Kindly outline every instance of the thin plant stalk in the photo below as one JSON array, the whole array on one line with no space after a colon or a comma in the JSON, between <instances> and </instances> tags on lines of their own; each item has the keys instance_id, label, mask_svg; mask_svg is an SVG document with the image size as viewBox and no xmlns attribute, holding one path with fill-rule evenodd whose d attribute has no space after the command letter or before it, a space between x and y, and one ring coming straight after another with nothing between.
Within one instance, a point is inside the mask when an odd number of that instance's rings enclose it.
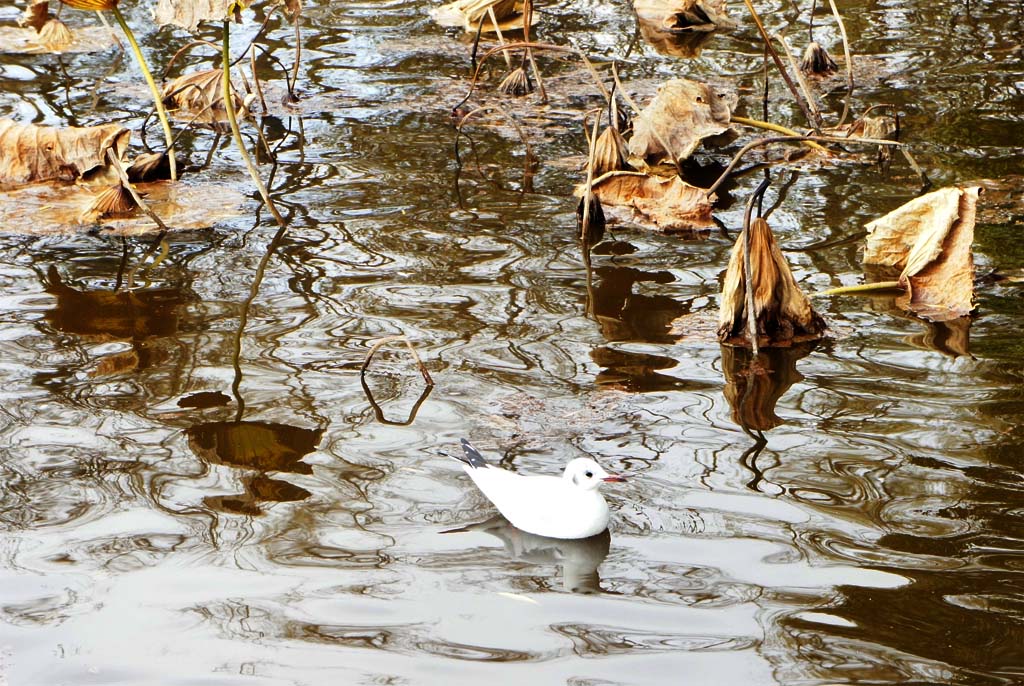
<instances>
[{"instance_id":1,"label":"thin plant stalk","mask_svg":"<svg viewBox=\"0 0 1024 686\"><path fill-rule=\"evenodd\" d=\"M804 142L809 141L827 143L857 143L892 146L903 150L903 144L898 142L877 139L861 138L852 139L827 136L780 136L764 138L752 141L739 150L719 177L705 193L708 198L729 176L745 153L754 148L774 143L795 142Z\"/></svg>"},{"instance_id":2,"label":"thin plant stalk","mask_svg":"<svg viewBox=\"0 0 1024 686\"><path fill-rule=\"evenodd\" d=\"M801 136L798 132L781 125L770 122L757 120L741 116L733 115L730 119L731 122L771 131L789 136ZM827 154L830 152L827 149L819 144L812 141L804 141L805 145L811 148Z\"/></svg>"},{"instance_id":3,"label":"thin plant stalk","mask_svg":"<svg viewBox=\"0 0 1024 686\"><path fill-rule=\"evenodd\" d=\"M770 178L764 178L748 200L745 210L743 230L740 239L744 241L743 257L744 261L744 277L745 303L744 307L746 315L748 333L754 359L759 355L759 347L757 326L754 308L754 301L751 250L751 232L750 221L754 203L760 199L770 183Z\"/></svg>"},{"instance_id":4,"label":"thin plant stalk","mask_svg":"<svg viewBox=\"0 0 1024 686\"><path fill-rule=\"evenodd\" d=\"M852 59L847 33L845 28L845 24L839 12L834 0L829 0L830 7L839 27L843 43L844 57L846 63L847 81L848 90L844 106L844 111L837 126L842 126L849 112L849 105L854 88L854 83Z\"/></svg>"},{"instance_id":5,"label":"thin plant stalk","mask_svg":"<svg viewBox=\"0 0 1024 686\"><path fill-rule=\"evenodd\" d=\"M820 297L837 295L854 294L868 295L894 291L906 291L904 285L898 281L882 281L877 282L838 287L811 294L811 297Z\"/></svg>"},{"instance_id":6,"label":"thin plant stalk","mask_svg":"<svg viewBox=\"0 0 1024 686\"><path fill-rule=\"evenodd\" d=\"M155 81L132 31L119 8L115 5L112 11L118 23L125 34L152 94L157 112L166 138L171 180L177 180L177 173L176 162L173 145L174 139L164 105Z\"/></svg>"},{"instance_id":7,"label":"thin plant stalk","mask_svg":"<svg viewBox=\"0 0 1024 686\"><path fill-rule=\"evenodd\" d=\"M775 35L783 47L788 61L795 74L801 90L806 99L811 115L815 118L815 123L819 128L822 124L822 118L821 113L816 104L808 83L802 72L797 64L787 40L783 34L779 33Z\"/></svg>"},{"instance_id":8,"label":"thin plant stalk","mask_svg":"<svg viewBox=\"0 0 1024 686\"><path fill-rule=\"evenodd\" d=\"M533 74L537 83L537 88L541 103L547 103L548 99L539 68L530 48L526 48L524 53L525 57L529 62ZM530 43L530 31L532 26L533 8L533 0L525 0L523 12L524 18L524 42Z\"/></svg>"},{"instance_id":9,"label":"thin plant stalk","mask_svg":"<svg viewBox=\"0 0 1024 686\"><path fill-rule=\"evenodd\" d=\"M502 34L494 11L492 6L488 6L487 11L488 15L491 20L500 45L504 45L505 41ZM507 67L510 71L513 69L512 65L511 58L507 52L502 52L503 56L505 60Z\"/></svg>"},{"instance_id":10,"label":"thin plant stalk","mask_svg":"<svg viewBox=\"0 0 1024 686\"><path fill-rule=\"evenodd\" d=\"M598 135L601 116L601 112L597 110L593 127L593 132L588 137L588 164L586 186L583 202L583 212L581 221L580 240L585 242L589 231L590 215L590 207L593 197L594 161L596 146L595 145ZM594 112L589 112L584 115L584 132L587 133L587 118Z\"/></svg>"},{"instance_id":11,"label":"thin plant stalk","mask_svg":"<svg viewBox=\"0 0 1024 686\"><path fill-rule=\"evenodd\" d=\"M142 211L144 213L157 224L160 230L165 233L169 230L165 223L151 209L132 185L120 160L112 149L107 149L107 157L118 176L120 182L125 188Z\"/></svg>"},{"instance_id":12,"label":"thin plant stalk","mask_svg":"<svg viewBox=\"0 0 1024 686\"><path fill-rule=\"evenodd\" d=\"M753 19L776 66L793 96L808 122L817 134L820 130L810 112L807 105L801 97L778 53L771 44L771 40L759 16L750 0L744 0L746 6Z\"/></svg>"},{"instance_id":13,"label":"thin plant stalk","mask_svg":"<svg viewBox=\"0 0 1024 686\"><path fill-rule=\"evenodd\" d=\"M261 197L276 221L282 228L286 227L286 222L277 209L260 177L244 144L239 127L234 106L232 88L230 78L230 56L229 52L230 42L230 21L225 19L223 23L222 62L223 66L222 75L222 92L227 116L236 145Z\"/></svg>"}]
</instances>

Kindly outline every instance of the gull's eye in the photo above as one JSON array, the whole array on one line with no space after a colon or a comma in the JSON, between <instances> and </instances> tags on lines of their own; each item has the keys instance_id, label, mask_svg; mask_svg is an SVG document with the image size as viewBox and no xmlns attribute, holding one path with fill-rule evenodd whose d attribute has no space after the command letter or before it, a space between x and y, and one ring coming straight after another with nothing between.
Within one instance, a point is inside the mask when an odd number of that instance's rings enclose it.
<instances>
[{"instance_id":1,"label":"gull's eye","mask_svg":"<svg viewBox=\"0 0 1024 686\"><path fill-rule=\"evenodd\" d=\"M585 475L587 478L591 478L593 477L593 473L591 471L587 471L586 470Z\"/></svg>"}]
</instances>

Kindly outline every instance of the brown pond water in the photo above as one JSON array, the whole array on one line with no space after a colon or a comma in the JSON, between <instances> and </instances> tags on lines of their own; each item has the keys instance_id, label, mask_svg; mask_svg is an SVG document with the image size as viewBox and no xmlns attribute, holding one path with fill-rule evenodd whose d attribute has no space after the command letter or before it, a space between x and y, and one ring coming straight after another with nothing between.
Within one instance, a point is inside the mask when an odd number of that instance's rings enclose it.
<instances>
[{"instance_id":1,"label":"brown pond water","mask_svg":"<svg viewBox=\"0 0 1024 686\"><path fill-rule=\"evenodd\" d=\"M590 282L580 256L570 191L584 143L572 116L598 100L551 85L553 127L532 133L540 165L524 187L522 145L512 133L480 121L457 143L446 112L463 93L469 43L427 19L428 2L319 2L308 6L302 82L309 112L263 120L269 139L281 145L272 188L291 226L280 236L265 211L172 239L164 261L134 274L135 291L115 294L150 243L100 236L0 237L0 684L547 684L827 684L868 683L1015 684L1024 680L1024 414L1021 289L1009 281L982 280L976 319L945 329L904 316L884 298L820 301L835 336L811 349L772 354L775 408L732 409L745 390L741 356L702 339L678 339L667 324L682 313L716 311L719 282L745 199L761 175L741 176L718 216L729 230L690 240L616 226L614 249L598 250ZM854 109L889 101L903 110L903 135L936 185L1024 174L1024 10L1019 3L843 2L855 51L877 70L856 87ZM917 194L917 178L899 158L887 172L866 163L778 169L766 202L778 205L771 223L806 291L862 280L855 237L864 224ZM493 513L455 464L435 452L456 450L462 436L513 469L551 473L582 453L634 478L607 491L614 515L610 538L556 545L500 527L446 535L444 530L484 521ZM132 62L109 51L98 56L5 56L0 67L0 114L56 125L122 120L137 130L145 105ZM622 68L627 79L651 84L677 74L728 81L740 91L741 111L759 114L760 43L748 21L733 35L713 37L695 61L662 56L641 42ZM607 56L623 56L636 32L626 4L589 1L543 5L541 38ZM1019 175L1012 195L992 193L974 245L981 275L1024 268ZM372 341L396 333L412 339L437 385L417 408L425 385L402 348L383 348L366 380L381 410L376 413L360 384L359 368ZM803 45L807 18L790 3L759 4L768 23ZM232 148L223 147L206 173L251 192ZM157 64L166 63L185 35L142 30L141 40ZM833 22L821 14L817 37L841 55ZM269 40L287 65L290 28L277 26ZM741 417L768 429L762 449L736 422ZM202 133L185 142L200 163L213 137ZM779 90L772 118L799 121ZM145 7L130 7L128 20L145 27ZM833 116L842 109L842 90L825 99ZM4 6L0 21L13 22L18 9ZM571 67L548 58L553 76ZM252 17L235 37L254 33Z\"/></svg>"}]
</instances>

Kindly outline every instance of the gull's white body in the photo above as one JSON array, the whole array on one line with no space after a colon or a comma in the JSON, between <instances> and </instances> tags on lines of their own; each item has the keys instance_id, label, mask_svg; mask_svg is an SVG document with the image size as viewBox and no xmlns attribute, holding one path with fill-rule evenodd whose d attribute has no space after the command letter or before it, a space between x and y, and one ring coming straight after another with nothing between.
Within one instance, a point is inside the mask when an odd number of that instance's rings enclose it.
<instances>
[{"instance_id":1,"label":"gull's white body","mask_svg":"<svg viewBox=\"0 0 1024 686\"><path fill-rule=\"evenodd\" d=\"M610 516L608 505L598 490L601 481L622 481L621 477L611 476L590 458L578 458L569 462L562 477L546 476L525 476L486 464L472 446L462 441L469 460L463 460L464 469L479 489L512 525L524 531L541 536L564 539L586 538L601 533L607 528Z\"/></svg>"}]
</instances>

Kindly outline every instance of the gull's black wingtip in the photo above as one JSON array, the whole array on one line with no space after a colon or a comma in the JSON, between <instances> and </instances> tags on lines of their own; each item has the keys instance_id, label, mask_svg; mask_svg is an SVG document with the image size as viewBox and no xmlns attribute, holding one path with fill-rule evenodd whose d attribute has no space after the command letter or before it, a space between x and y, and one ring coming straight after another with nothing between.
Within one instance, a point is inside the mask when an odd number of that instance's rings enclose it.
<instances>
[{"instance_id":1,"label":"gull's black wingtip","mask_svg":"<svg viewBox=\"0 0 1024 686\"><path fill-rule=\"evenodd\" d=\"M460 440L461 442L465 457L462 461L474 468L480 468L487 467L488 464L481 454L464 438Z\"/></svg>"}]
</instances>

